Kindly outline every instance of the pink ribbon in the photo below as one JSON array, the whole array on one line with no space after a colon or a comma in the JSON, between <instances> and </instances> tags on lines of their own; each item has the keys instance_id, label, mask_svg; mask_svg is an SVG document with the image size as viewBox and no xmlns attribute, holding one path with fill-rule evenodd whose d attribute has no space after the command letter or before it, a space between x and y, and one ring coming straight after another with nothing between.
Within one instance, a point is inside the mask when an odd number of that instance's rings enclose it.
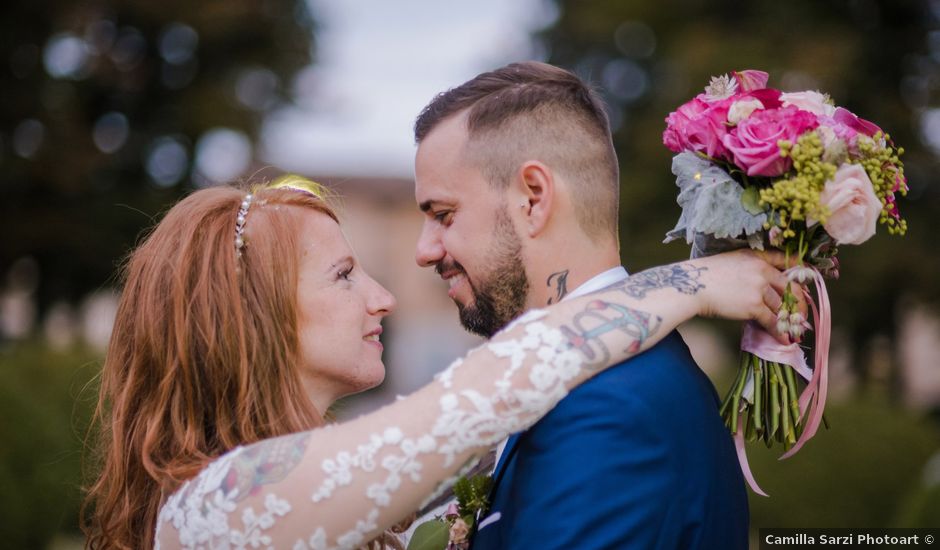
<instances>
[{"instance_id":1,"label":"pink ribbon","mask_svg":"<svg viewBox=\"0 0 940 550\"><path fill-rule=\"evenodd\" d=\"M750 469L746 453L743 429L739 427L738 431L734 436L736 450L740 466L743 474L750 488L758 495L768 497L769 495L762 490L757 483Z\"/></svg>"},{"instance_id":2,"label":"pink ribbon","mask_svg":"<svg viewBox=\"0 0 940 550\"><path fill-rule=\"evenodd\" d=\"M802 418L808 416L802 435L792 449L780 457L781 461L792 456L801 449L804 444L815 435L823 416L828 388L828 358L831 334L831 311L825 284L820 273L814 267L813 271L819 304L818 310L809 292L804 290L805 295L812 309L816 328L815 357L815 365L812 378L800 396L799 403Z\"/></svg>"},{"instance_id":3,"label":"pink ribbon","mask_svg":"<svg viewBox=\"0 0 940 550\"><path fill-rule=\"evenodd\" d=\"M804 355L798 344L782 345L772 336L755 323L749 321L745 326L742 338L741 349L768 361L789 365L808 382L799 399L800 418L806 418L806 423L800 437L792 448L781 456L780 460L791 457L802 448L805 443L814 436L821 422L825 406L828 386L828 359L831 331L831 310L825 283L819 271L813 268L813 277L819 301L818 309L809 291L803 289L804 295L812 310L816 335L814 369L809 369ZM762 496L768 496L759 486L753 476L748 463L744 442L743 429L739 428L734 438L737 454L743 475L753 491Z\"/></svg>"},{"instance_id":4,"label":"pink ribbon","mask_svg":"<svg viewBox=\"0 0 940 550\"><path fill-rule=\"evenodd\" d=\"M813 372L808 366L803 351L796 342L785 346L755 322L747 322L744 328L741 343L741 349L768 361L789 365L808 382L812 379Z\"/></svg>"}]
</instances>

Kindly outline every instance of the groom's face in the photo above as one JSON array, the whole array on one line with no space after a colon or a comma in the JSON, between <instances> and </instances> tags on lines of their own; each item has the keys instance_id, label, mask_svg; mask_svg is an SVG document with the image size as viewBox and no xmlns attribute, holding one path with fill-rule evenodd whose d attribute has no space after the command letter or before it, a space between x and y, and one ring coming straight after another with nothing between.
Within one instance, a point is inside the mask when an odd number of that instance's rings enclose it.
<instances>
[{"instance_id":1,"label":"groom's face","mask_svg":"<svg viewBox=\"0 0 940 550\"><path fill-rule=\"evenodd\" d=\"M449 286L448 295L457 305L461 322L467 330L488 338L525 310L528 285L522 254L522 246L506 204L506 192L493 188L476 167L465 158L467 135L460 115L440 123L419 145L415 164L416 200L424 215L424 223L416 249L416 262L423 267L433 267Z\"/></svg>"}]
</instances>

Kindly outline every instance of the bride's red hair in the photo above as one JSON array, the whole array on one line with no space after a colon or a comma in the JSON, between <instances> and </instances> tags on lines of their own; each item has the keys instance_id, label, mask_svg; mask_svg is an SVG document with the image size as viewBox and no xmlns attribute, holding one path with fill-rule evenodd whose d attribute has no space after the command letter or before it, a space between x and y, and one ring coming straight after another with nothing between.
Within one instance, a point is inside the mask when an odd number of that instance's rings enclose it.
<instances>
[{"instance_id":1,"label":"bride's red hair","mask_svg":"<svg viewBox=\"0 0 940 550\"><path fill-rule=\"evenodd\" d=\"M248 213L245 234L247 243L239 259L234 245L236 216L246 192L226 186L199 190L175 205L129 258L124 270L124 287L102 373L98 409L97 478L89 489L83 513L88 548L151 549L157 514L163 499L210 461L237 446L322 425L324 420L306 395L295 365L298 352L296 300L298 272L298 217L306 208L337 218L325 201L297 190L268 188L257 191Z\"/></svg>"}]
</instances>

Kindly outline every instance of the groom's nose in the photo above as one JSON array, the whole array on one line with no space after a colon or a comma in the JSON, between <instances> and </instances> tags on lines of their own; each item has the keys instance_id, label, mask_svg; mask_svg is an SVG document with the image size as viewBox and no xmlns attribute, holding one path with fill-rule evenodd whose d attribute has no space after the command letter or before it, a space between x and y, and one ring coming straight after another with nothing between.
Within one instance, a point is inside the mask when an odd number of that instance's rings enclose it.
<instances>
[{"instance_id":1,"label":"groom's nose","mask_svg":"<svg viewBox=\"0 0 940 550\"><path fill-rule=\"evenodd\" d=\"M438 228L429 223L424 223L422 230L416 245L416 263L422 267L430 267L441 261L445 255L445 251L440 236Z\"/></svg>"}]
</instances>

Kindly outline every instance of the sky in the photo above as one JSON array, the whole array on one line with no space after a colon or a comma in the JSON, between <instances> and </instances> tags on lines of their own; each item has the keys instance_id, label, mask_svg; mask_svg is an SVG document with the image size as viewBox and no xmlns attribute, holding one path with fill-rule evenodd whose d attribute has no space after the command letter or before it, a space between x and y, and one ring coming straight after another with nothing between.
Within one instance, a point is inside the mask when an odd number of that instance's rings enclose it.
<instances>
[{"instance_id":1,"label":"sky","mask_svg":"<svg viewBox=\"0 0 940 550\"><path fill-rule=\"evenodd\" d=\"M479 0L472 2L421 0L382 1L371 0L307 0L318 25L316 32L316 63L299 74L294 83L295 104L270 114L262 131L262 160L281 168L313 176L376 177L412 178L415 146L411 129L416 115L437 93L458 85L477 74L516 60L545 58L545 54L531 38L531 33L552 23L558 12L551 0Z\"/></svg>"}]
</instances>

